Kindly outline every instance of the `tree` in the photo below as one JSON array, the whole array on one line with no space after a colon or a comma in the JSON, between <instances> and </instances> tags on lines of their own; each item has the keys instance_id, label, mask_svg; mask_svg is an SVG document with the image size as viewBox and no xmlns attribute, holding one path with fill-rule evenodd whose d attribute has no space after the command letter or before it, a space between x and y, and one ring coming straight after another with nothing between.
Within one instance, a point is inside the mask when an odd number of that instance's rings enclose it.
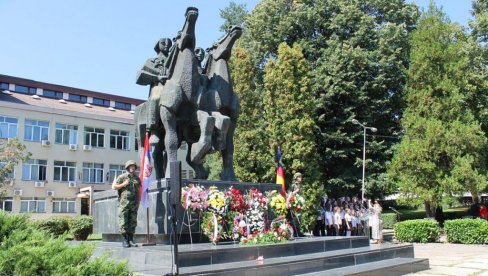
<instances>
[{"instance_id":1,"label":"tree","mask_svg":"<svg viewBox=\"0 0 488 276\"><path fill-rule=\"evenodd\" d=\"M241 39L240 45L247 49L253 68L249 71L255 76L248 79L259 89L265 86L264 69L267 61L277 58L279 45L285 41L289 46L298 43L302 49L305 58L310 63L312 96L316 99L313 117L319 164L318 170L321 174L321 182L333 196L359 193L361 185L362 130L351 123L352 117L378 128L378 135L368 138L368 155L370 159L368 163L368 182L371 191L376 191L379 195L391 192L391 187L386 176L386 163L392 156L391 148L397 141L391 134L400 131L399 118L402 112L402 97L406 80L404 71L408 65L408 34L414 27L418 13L415 6L407 4L402 0L368 0L364 1L316 0L291 1L287 0L262 0L246 18L246 32ZM253 143L261 143L261 137L251 137ZM286 112L280 109L275 112Z\"/></svg>"},{"instance_id":2,"label":"tree","mask_svg":"<svg viewBox=\"0 0 488 276\"><path fill-rule=\"evenodd\" d=\"M230 27L234 25L242 28L244 27L245 17L247 16L248 12L245 4L236 4L235 2L231 1L229 4L229 6L225 8L220 10L220 17L224 19L224 23L220 26L220 31L225 32Z\"/></svg>"},{"instance_id":3,"label":"tree","mask_svg":"<svg viewBox=\"0 0 488 276\"><path fill-rule=\"evenodd\" d=\"M301 223L304 230L312 230L316 217L316 207L322 194L323 190L320 184L320 178L315 140L313 114L315 106L315 99L311 87L310 68L307 61L304 57L301 48L296 44L291 48L285 42L279 45L277 60L269 60L265 67L264 86L264 93L263 98L266 123L266 132L269 136L268 146L271 164L276 150L276 146L281 146L283 150L282 160L284 167L286 183L291 186L292 174L299 171L305 174L305 179L300 194L305 197L304 212ZM276 174L275 167L270 166L271 172Z\"/></svg>"},{"instance_id":4,"label":"tree","mask_svg":"<svg viewBox=\"0 0 488 276\"><path fill-rule=\"evenodd\" d=\"M477 197L478 192L486 186L486 160L482 153L488 143L486 137L475 117L468 101L470 87L469 80L472 73L467 52L468 40L461 26L450 22L443 12L431 3L428 10L421 16L416 30L412 33L411 42L410 66L408 74L406 100L407 106L401 121L405 134L396 151L389 170L389 175L397 184L402 195L412 203L424 203L428 217L434 217L436 208L442 203L443 199L455 194L468 191Z\"/></svg>"},{"instance_id":5,"label":"tree","mask_svg":"<svg viewBox=\"0 0 488 276\"><path fill-rule=\"evenodd\" d=\"M11 180L8 175L13 172L14 168L20 161L24 161L28 160L31 154L26 151L26 147L16 139L11 139L7 140L1 139L0 142L0 195L0 199L4 194L4 187L9 184Z\"/></svg>"},{"instance_id":6,"label":"tree","mask_svg":"<svg viewBox=\"0 0 488 276\"><path fill-rule=\"evenodd\" d=\"M240 102L240 114L234 139L235 148L234 153L234 160L236 177L241 181L252 182L271 182L273 178L270 168L274 167L273 157L269 152L267 140L268 135L265 131L265 121L263 117L264 113L260 90L256 87L254 79L256 75L250 74L254 69L248 51L242 48L237 47L233 52L233 56L230 65L234 91L239 96Z\"/></svg>"}]
</instances>

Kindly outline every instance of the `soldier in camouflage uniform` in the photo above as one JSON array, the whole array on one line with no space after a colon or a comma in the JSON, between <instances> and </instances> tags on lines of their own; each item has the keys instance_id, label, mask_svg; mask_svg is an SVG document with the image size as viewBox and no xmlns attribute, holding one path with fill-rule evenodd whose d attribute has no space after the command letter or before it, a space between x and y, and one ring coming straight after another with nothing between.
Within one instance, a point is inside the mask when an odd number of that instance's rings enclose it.
<instances>
[{"instance_id":1,"label":"soldier in camouflage uniform","mask_svg":"<svg viewBox=\"0 0 488 276\"><path fill-rule=\"evenodd\" d=\"M119 224L120 232L124 238L122 243L123 247L138 246L133 242L133 237L137 223L137 215L139 204L138 192L141 185L140 179L135 173L137 166L135 161L129 159L125 165L126 172L117 177L112 184L112 188L118 191L119 199L119 206L118 210L119 214Z\"/></svg>"}]
</instances>

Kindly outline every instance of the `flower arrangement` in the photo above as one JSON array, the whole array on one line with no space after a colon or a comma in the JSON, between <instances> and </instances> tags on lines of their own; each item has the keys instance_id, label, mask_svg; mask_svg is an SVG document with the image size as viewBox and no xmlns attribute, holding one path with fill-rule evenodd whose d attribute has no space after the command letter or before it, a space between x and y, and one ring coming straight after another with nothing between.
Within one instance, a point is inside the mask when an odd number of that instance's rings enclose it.
<instances>
[{"instance_id":1,"label":"flower arrangement","mask_svg":"<svg viewBox=\"0 0 488 276\"><path fill-rule=\"evenodd\" d=\"M251 208L263 210L267 210L267 206L268 200L266 196L260 192L255 188L253 188L249 190L248 201L248 207Z\"/></svg>"},{"instance_id":2,"label":"flower arrangement","mask_svg":"<svg viewBox=\"0 0 488 276\"><path fill-rule=\"evenodd\" d=\"M195 212L200 211L204 211L208 208L209 204L208 199L208 191L201 186L192 184L189 186L182 188L182 206L187 210Z\"/></svg>"},{"instance_id":3,"label":"flower arrangement","mask_svg":"<svg viewBox=\"0 0 488 276\"><path fill-rule=\"evenodd\" d=\"M243 213L246 210L247 206L246 207L244 196L242 195L240 190L232 187L226 192L225 196L226 198L226 206L227 204L229 210L231 211L235 211Z\"/></svg>"},{"instance_id":4,"label":"flower arrangement","mask_svg":"<svg viewBox=\"0 0 488 276\"><path fill-rule=\"evenodd\" d=\"M236 241L248 236L248 226L245 220L245 216L244 215L240 213L236 213L236 215L233 219L233 224L231 238L235 241Z\"/></svg>"},{"instance_id":5,"label":"flower arrangement","mask_svg":"<svg viewBox=\"0 0 488 276\"><path fill-rule=\"evenodd\" d=\"M270 225L270 229L275 232L279 241L287 240L292 238L294 233L293 228L287 221L287 220L283 218L279 218L274 220L273 220Z\"/></svg>"},{"instance_id":6,"label":"flower arrangement","mask_svg":"<svg viewBox=\"0 0 488 276\"><path fill-rule=\"evenodd\" d=\"M288 208L297 213L299 213L303 208L305 203L305 199L300 195L298 193L296 194L291 193L288 197L287 202L287 204Z\"/></svg>"},{"instance_id":7,"label":"flower arrangement","mask_svg":"<svg viewBox=\"0 0 488 276\"><path fill-rule=\"evenodd\" d=\"M245 245L266 244L284 242L287 240L285 239L279 239L279 237L277 233L271 230L267 231L258 233L255 233L246 238L246 237L241 238L241 240L240 244Z\"/></svg>"},{"instance_id":8,"label":"flower arrangement","mask_svg":"<svg viewBox=\"0 0 488 276\"><path fill-rule=\"evenodd\" d=\"M223 227L222 228L223 222L223 217L214 213L210 212L205 212L202 218L201 228L204 235L208 237L209 241L214 244L216 244L222 239L228 238L225 232L226 231L222 231Z\"/></svg>"},{"instance_id":9,"label":"flower arrangement","mask_svg":"<svg viewBox=\"0 0 488 276\"><path fill-rule=\"evenodd\" d=\"M264 213L267 209L267 204L268 200L265 195L264 195L256 189L254 188L249 191L248 200L248 204L249 208L246 212L247 223L249 228L249 234L254 233L259 233L264 231L265 227Z\"/></svg>"},{"instance_id":10,"label":"flower arrangement","mask_svg":"<svg viewBox=\"0 0 488 276\"><path fill-rule=\"evenodd\" d=\"M267 194L269 201L269 209L270 209L275 213L277 217L282 217L286 216L287 209L286 204L286 199L279 193L275 190L273 190Z\"/></svg>"},{"instance_id":11,"label":"flower arrangement","mask_svg":"<svg viewBox=\"0 0 488 276\"><path fill-rule=\"evenodd\" d=\"M209 186L208 203L208 210L216 214L222 215L225 214L226 210L225 199L225 195L224 193L219 191L216 186L211 186L210 188Z\"/></svg>"}]
</instances>

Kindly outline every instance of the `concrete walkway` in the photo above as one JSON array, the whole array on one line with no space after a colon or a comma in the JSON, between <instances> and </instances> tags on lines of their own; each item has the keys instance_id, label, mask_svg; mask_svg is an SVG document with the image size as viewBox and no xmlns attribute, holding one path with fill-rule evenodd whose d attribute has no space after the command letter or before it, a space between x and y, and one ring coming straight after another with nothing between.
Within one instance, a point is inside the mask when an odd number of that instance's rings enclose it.
<instances>
[{"instance_id":1,"label":"concrete walkway","mask_svg":"<svg viewBox=\"0 0 488 276\"><path fill-rule=\"evenodd\" d=\"M414 275L457 275L455 276L467 275L488 276L488 245L469 245L442 243L431 243L427 244L414 244L415 258L429 258L430 269L413 274Z\"/></svg>"}]
</instances>

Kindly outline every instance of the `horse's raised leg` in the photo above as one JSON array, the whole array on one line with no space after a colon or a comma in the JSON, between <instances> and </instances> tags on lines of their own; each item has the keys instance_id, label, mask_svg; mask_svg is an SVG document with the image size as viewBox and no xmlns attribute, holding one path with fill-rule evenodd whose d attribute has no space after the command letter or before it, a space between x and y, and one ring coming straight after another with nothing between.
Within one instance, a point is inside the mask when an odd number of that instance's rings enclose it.
<instances>
[{"instance_id":1,"label":"horse's raised leg","mask_svg":"<svg viewBox=\"0 0 488 276\"><path fill-rule=\"evenodd\" d=\"M194 144L188 144L187 147L187 153L186 160L188 164L192 167L195 172L195 178L198 179L207 179L209 174L209 172L204 168L203 163L197 164L193 163L191 159L191 149Z\"/></svg>"},{"instance_id":2,"label":"horse's raised leg","mask_svg":"<svg viewBox=\"0 0 488 276\"><path fill-rule=\"evenodd\" d=\"M216 118L215 119L215 128L213 132L213 140L212 138L214 148L219 151L225 149L227 141L226 140L227 135L229 127L231 123L231 119L227 116L223 115L219 112L211 112L212 117Z\"/></svg>"},{"instance_id":3,"label":"horse's raised leg","mask_svg":"<svg viewBox=\"0 0 488 276\"><path fill-rule=\"evenodd\" d=\"M229 127L229 128L226 139L226 148L223 150L221 152L223 160L223 170L222 174L221 179L225 181L236 181L236 178L233 165L233 160L234 148L233 139L234 133L236 126L236 122L232 121Z\"/></svg>"},{"instance_id":4,"label":"horse's raised leg","mask_svg":"<svg viewBox=\"0 0 488 276\"><path fill-rule=\"evenodd\" d=\"M168 108L164 106L160 106L160 112L161 120L163 124L165 130L164 145L166 152L166 157L168 164L173 161L177 161L178 140L177 133L176 125L177 123L175 114ZM170 172L170 166L166 166L165 178L171 177Z\"/></svg>"},{"instance_id":5,"label":"horse's raised leg","mask_svg":"<svg viewBox=\"0 0 488 276\"><path fill-rule=\"evenodd\" d=\"M199 124L200 130L201 132L199 140L197 143L192 144L191 149L191 163L197 164L201 164L203 161L203 157L210 151L212 144L212 133L214 128L215 122L215 118L208 115L208 113L200 110L198 110L196 116L197 114L197 120Z\"/></svg>"}]
</instances>

